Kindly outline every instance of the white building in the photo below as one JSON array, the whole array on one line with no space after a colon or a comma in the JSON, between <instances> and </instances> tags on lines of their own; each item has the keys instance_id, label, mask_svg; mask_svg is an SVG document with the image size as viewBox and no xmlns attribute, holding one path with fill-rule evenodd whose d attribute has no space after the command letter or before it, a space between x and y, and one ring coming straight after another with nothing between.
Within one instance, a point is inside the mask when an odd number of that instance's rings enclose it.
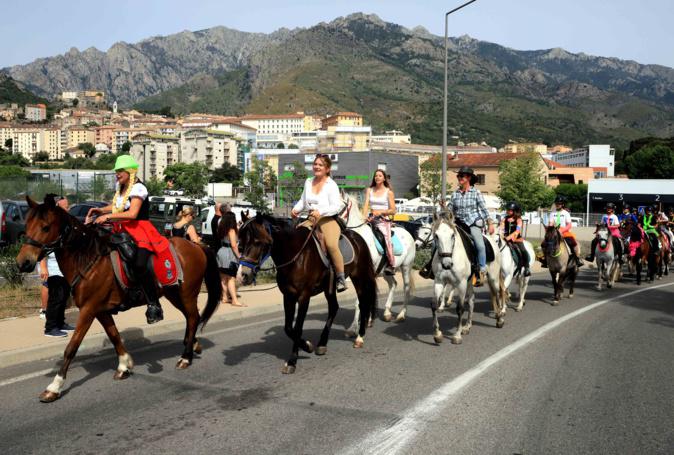
<instances>
[{"instance_id":1,"label":"white building","mask_svg":"<svg viewBox=\"0 0 674 455\"><path fill-rule=\"evenodd\" d=\"M411 144L411 135L405 134L401 131L395 130L387 131L382 135L371 135L371 142L386 143Z\"/></svg>"},{"instance_id":2,"label":"white building","mask_svg":"<svg viewBox=\"0 0 674 455\"><path fill-rule=\"evenodd\" d=\"M180 161L180 143L179 138L175 136L154 134L140 134L132 137L133 143L130 153L136 160L139 164L138 173L144 181L152 178L163 179L166 167Z\"/></svg>"},{"instance_id":3,"label":"white building","mask_svg":"<svg viewBox=\"0 0 674 455\"><path fill-rule=\"evenodd\" d=\"M237 166L238 156L238 146L240 142L233 133L219 130L198 130L185 131L181 136L181 145L180 162L189 163L199 162L204 164L211 170L217 169L227 162L233 166Z\"/></svg>"},{"instance_id":4,"label":"white building","mask_svg":"<svg viewBox=\"0 0 674 455\"><path fill-rule=\"evenodd\" d=\"M596 168L595 178L610 177L614 177L615 157L615 150L609 145L590 145L568 152L560 152L551 154L551 159L556 162L568 167L589 167Z\"/></svg>"},{"instance_id":5,"label":"white building","mask_svg":"<svg viewBox=\"0 0 674 455\"><path fill-rule=\"evenodd\" d=\"M43 149L42 139L43 140L41 130L34 128L16 128L13 133L12 152L15 154L19 154L29 160L33 160L34 156Z\"/></svg>"},{"instance_id":6,"label":"white building","mask_svg":"<svg viewBox=\"0 0 674 455\"><path fill-rule=\"evenodd\" d=\"M243 124L255 128L258 134L280 134L290 136L294 133L298 133L304 131L304 123L305 114L264 115L250 115L244 116L238 119Z\"/></svg>"}]
</instances>

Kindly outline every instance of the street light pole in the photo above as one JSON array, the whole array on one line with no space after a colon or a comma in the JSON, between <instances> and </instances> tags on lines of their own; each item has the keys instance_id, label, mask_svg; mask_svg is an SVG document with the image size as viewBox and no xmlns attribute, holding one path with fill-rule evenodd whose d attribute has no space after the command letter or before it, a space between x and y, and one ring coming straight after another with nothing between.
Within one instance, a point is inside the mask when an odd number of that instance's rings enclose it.
<instances>
[{"instance_id":1,"label":"street light pole","mask_svg":"<svg viewBox=\"0 0 674 455\"><path fill-rule=\"evenodd\" d=\"M447 140L448 128L447 124L448 82L448 16L453 13L475 2L477 0L471 0L444 14L445 16L444 50L444 87L443 110L443 128L442 151L442 174L441 178L442 186L441 190L442 198L442 204L445 205L447 190Z\"/></svg>"}]
</instances>

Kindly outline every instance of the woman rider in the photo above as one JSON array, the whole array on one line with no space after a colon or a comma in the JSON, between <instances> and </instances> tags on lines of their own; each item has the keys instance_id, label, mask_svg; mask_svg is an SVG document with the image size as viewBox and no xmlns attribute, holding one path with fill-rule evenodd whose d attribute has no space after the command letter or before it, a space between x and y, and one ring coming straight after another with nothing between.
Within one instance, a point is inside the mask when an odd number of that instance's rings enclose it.
<instances>
[{"instance_id":1,"label":"woman rider","mask_svg":"<svg viewBox=\"0 0 674 455\"><path fill-rule=\"evenodd\" d=\"M566 197L562 195L559 195L554 199L555 209L550 215L548 226L553 226L558 228L562 236L572 250L572 256L576 259L577 267L581 267L585 264L580 257L580 248L573 232L571 232L572 224L570 213L565 209ZM547 266L543 261L542 263L543 268Z\"/></svg>"},{"instance_id":2,"label":"woman rider","mask_svg":"<svg viewBox=\"0 0 674 455\"><path fill-rule=\"evenodd\" d=\"M615 215L615 204L611 202L607 203L605 210L606 214L601 218L601 224L606 225L612 237L618 240L614 240L614 247L616 251L616 257L621 258L623 253L622 248L622 236L620 232L620 221L617 215ZM598 239L594 237L591 244L590 253L585 259L590 262L593 262Z\"/></svg>"},{"instance_id":3,"label":"woman rider","mask_svg":"<svg viewBox=\"0 0 674 455\"><path fill-rule=\"evenodd\" d=\"M112 204L101 208L91 208L88 213L88 218L94 214L99 215L94 222L98 224L112 222L114 232L126 232L133 238L138 248L135 259L134 268L137 280L141 285L148 303L146 314L147 322L151 324L163 320L163 313L158 298L155 280L149 269L148 262L152 253L162 251L169 247L168 240L159 233L149 220L149 205L147 188L136 176L138 164L131 155L121 155L117 158L114 168L116 175L116 192Z\"/></svg>"},{"instance_id":4,"label":"woman rider","mask_svg":"<svg viewBox=\"0 0 674 455\"><path fill-rule=\"evenodd\" d=\"M451 202L455 219L471 236L477 252L479 271L474 286L478 287L483 285L486 273L486 252L482 232L486 221L488 225L489 236L494 233L494 227L488 213L484 199L480 191L473 186L477 181L477 177L471 168L463 165L457 173L457 177L459 186L452 196ZM433 250L429 261L419 273L423 278L432 278L431 266L435 250Z\"/></svg>"},{"instance_id":5,"label":"woman rider","mask_svg":"<svg viewBox=\"0 0 674 455\"><path fill-rule=\"evenodd\" d=\"M521 258L519 266L524 268L524 276L530 276L529 261L530 259L527 251L524 245L524 239L522 235L523 224L521 216L521 208L516 202L510 202L506 208L506 216L501 222L500 227L500 231L509 245L519 251L519 257Z\"/></svg>"},{"instance_id":6,"label":"woman rider","mask_svg":"<svg viewBox=\"0 0 674 455\"><path fill-rule=\"evenodd\" d=\"M643 228L644 232L647 234L652 251L655 252L659 251L659 242L658 238L659 236L656 227L657 219L653 213L653 208L650 206L646 206L644 209L644 213L641 218L641 222L640 223Z\"/></svg>"},{"instance_id":7,"label":"woman rider","mask_svg":"<svg viewBox=\"0 0 674 455\"><path fill-rule=\"evenodd\" d=\"M314 158L313 168L314 177L306 180L301 198L291 211L291 216L296 219L304 209L310 212L308 219L299 225L311 228L315 226L320 229L323 234L328 252L336 273L336 292L342 292L347 289L344 272L344 261L338 245L341 229L335 217L341 211L343 203L341 199L338 186L330 176L331 161L328 155L319 154Z\"/></svg>"},{"instance_id":8,"label":"woman rider","mask_svg":"<svg viewBox=\"0 0 674 455\"><path fill-rule=\"evenodd\" d=\"M392 275L395 273L393 248L391 238L391 218L396 212L394 193L391 188L390 182L383 170L379 169L374 173L370 187L365 190L365 202L362 210L364 217L380 231L384 235L386 252L386 256L388 264L385 270L385 274Z\"/></svg>"}]
</instances>

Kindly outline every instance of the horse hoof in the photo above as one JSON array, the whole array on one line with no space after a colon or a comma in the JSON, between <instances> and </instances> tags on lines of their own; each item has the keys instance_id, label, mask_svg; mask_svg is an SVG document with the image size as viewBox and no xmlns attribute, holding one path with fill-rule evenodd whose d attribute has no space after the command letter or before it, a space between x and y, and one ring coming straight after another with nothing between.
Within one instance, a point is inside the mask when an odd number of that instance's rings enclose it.
<instances>
[{"instance_id":1,"label":"horse hoof","mask_svg":"<svg viewBox=\"0 0 674 455\"><path fill-rule=\"evenodd\" d=\"M613 287L612 284L607 284L607 288L610 289Z\"/></svg>"},{"instance_id":2,"label":"horse hoof","mask_svg":"<svg viewBox=\"0 0 674 455\"><path fill-rule=\"evenodd\" d=\"M505 321L502 319L498 319L496 323L496 327L500 329L501 328L504 326Z\"/></svg>"},{"instance_id":3,"label":"horse hoof","mask_svg":"<svg viewBox=\"0 0 674 455\"><path fill-rule=\"evenodd\" d=\"M309 353L313 353L314 351L314 347L313 345L309 340L305 341L305 345L301 348L306 352Z\"/></svg>"},{"instance_id":4,"label":"horse hoof","mask_svg":"<svg viewBox=\"0 0 674 455\"><path fill-rule=\"evenodd\" d=\"M50 403L55 401L60 398L60 393L56 393L46 390L40 394L39 398L40 402L45 403Z\"/></svg>"},{"instance_id":5,"label":"horse hoof","mask_svg":"<svg viewBox=\"0 0 674 455\"><path fill-rule=\"evenodd\" d=\"M123 371L116 371L112 378L115 380L123 380L128 378L132 375L130 370L125 370Z\"/></svg>"},{"instance_id":6,"label":"horse hoof","mask_svg":"<svg viewBox=\"0 0 674 455\"><path fill-rule=\"evenodd\" d=\"M568 296L569 299L572 299L574 296L573 292L572 294L571 292Z\"/></svg>"},{"instance_id":7,"label":"horse hoof","mask_svg":"<svg viewBox=\"0 0 674 455\"><path fill-rule=\"evenodd\" d=\"M395 322L400 323L405 321L406 317L404 314L400 314L396 317Z\"/></svg>"},{"instance_id":8,"label":"horse hoof","mask_svg":"<svg viewBox=\"0 0 674 455\"><path fill-rule=\"evenodd\" d=\"M283 373L281 374L294 374L296 369L297 368L293 365L289 365L286 363L282 368L281 372Z\"/></svg>"},{"instance_id":9,"label":"horse hoof","mask_svg":"<svg viewBox=\"0 0 674 455\"><path fill-rule=\"evenodd\" d=\"M368 320L367 328L372 328L373 326L373 320L371 319Z\"/></svg>"},{"instance_id":10,"label":"horse hoof","mask_svg":"<svg viewBox=\"0 0 674 455\"><path fill-rule=\"evenodd\" d=\"M364 345L364 341L361 339L356 339L353 344L353 348L359 349L363 347Z\"/></svg>"},{"instance_id":11,"label":"horse hoof","mask_svg":"<svg viewBox=\"0 0 674 455\"><path fill-rule=\"evenodd\" d=\"M553 306L558 306L560 303L560 301L558 300L553 300L552 305Z\"/></svg>"},{"instance_id":12,"label":"horse hoof","mask_svg":"<svg viewBox=\"0 0 674 455\"><path fill-rule=\"evenodd\" d=\"M444 339L442 335L434 335L433 338L436 344L440 344L442 343Z\"/></svg>"},{"instance_id":13,"label":"horse hoof","mask_svg":"<svg viewBox=\"0 0 674 455\"><path fill-rule=\"evenodd\" d=\"M392 315L389 313L385 314L384 313L383 320L386 322L391 322L392 318Z\"/></svg>"},{"instance_id":14,"label":"horse hoof","mask_svg":"<svg viewBox=\"0 0 674 455\"><path fill-rule=\"evenodd\" d=\"M457 345L462 344L463 339L459 336L452 336L450 339L452 344Z\"/></svg>"},{"instance_id":15,"label":"horse hoof","mask_svg":"<svg viewBox=\"0 0 674 455\"><path fill-rule=\"evenodd\" d=\"M196 340L193 346L193 352L197 354L201 354L202 352L202 345L197 341Z\"/></svg>"},{"instance_id":16,"label":"horse hoof","mask_svg":"<svg viewBox=\"0 0 674 455\"><path fill-rule=\"evenodd\" d=\"M515 312L521 312L523 309L524 308L519 306L514 308L513 308Z\"/></svg>"},{"instance_id":17,"label":"horse hoof","mask_svg":"<svg viewBox=\"0 0 674 455\"><path fill-rule=\"evenodd\" d=\"M325 346L318 346L315 353L320 356L325 355L327 352L327 347Z\"/></svg>"},{"instance_id":18,"label":"horse hoof","mask_svg":"<svg viewBox=\"0 0 674 455\"><path fill-rule=\"evenodd\" d=\"M461 334L464 335L468 335L470 332L470 328L464 328L461 330Z\"/></svg>"},{"instance_id":19,"label":"horse hoof","mask_svg":"<svg viewBox=\"0 0 674 455\"><path fill-rule=\"evenodd\" d=\"M350 330L346 330L344 334L345 338L354 338L356 337L356 333L354 330L348 329Z\"/></svg>"},{"instance_id":20,"label":"horse hoof","mask_svg":"<svg viewBox=\"0 0 674 455\"><path fill-rule=\"evenodd\" d=\"M191 362L189 360L182 358L177 362L175 369L186 369L190 366Z\"/></svg>"}]
</instances>

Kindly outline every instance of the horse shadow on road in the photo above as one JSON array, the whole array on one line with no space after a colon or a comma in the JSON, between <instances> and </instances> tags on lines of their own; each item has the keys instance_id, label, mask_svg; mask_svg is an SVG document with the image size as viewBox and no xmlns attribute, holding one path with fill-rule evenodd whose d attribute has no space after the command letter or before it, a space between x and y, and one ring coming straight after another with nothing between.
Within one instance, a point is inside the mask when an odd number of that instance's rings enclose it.
<instances>
[{"instance_id":1,"label":"horse shadow on road","mask_svg":"<svg viewBox=\"0 0 674 455\"><path fill-rule=\"evenodd\" d=\"M658 289L654 289L646 292L644 296L636 296L631 299L620 299L619 304L641 310L655 312L656 316L650 319L648 322L670 328L674 328L674 313L673 294L671 290Z\"/></svg>"}]
</instances>

